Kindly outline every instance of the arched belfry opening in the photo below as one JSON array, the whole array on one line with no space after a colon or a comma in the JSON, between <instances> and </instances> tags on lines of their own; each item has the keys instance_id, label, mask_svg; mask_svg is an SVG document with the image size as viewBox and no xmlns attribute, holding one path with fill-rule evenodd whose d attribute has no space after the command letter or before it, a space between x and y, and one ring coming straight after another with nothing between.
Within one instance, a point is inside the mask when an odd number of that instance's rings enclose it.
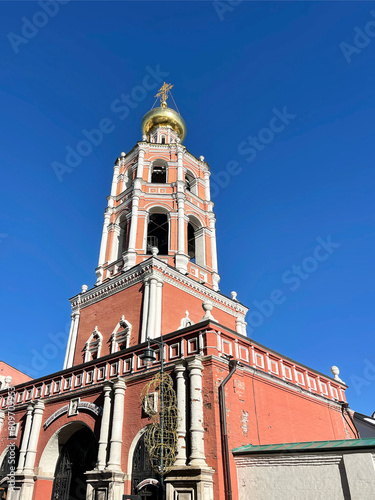
<instances>
[{"instance_id":1,"label":"arched belfry opening","mask_svg":"<svg viewBox=\"0 0 375 500\"><path fill-rule=\"evenodd\" d=\"M191 262L195 262L196 253L195 236L195 229L192 223L190 221L188 224L188 254Z\"/></svg>"},{"instance_id":2,"label":"arched belfry opening","mask_svg":"<svg viewBox=\"0 0 375 500\"><path fill-rule=\"evenodd\" d=\"M204 234L204 230L198 218L194 217L196 216L189 215L189 220L187 228L187 251L191 262L195 263L201 266L205 266L205 251Z\"/></svg>"},{"instance_id":3,"label":"arched belfry opening","mask_svg":"<svg viewBox=\"0 0 375 500\"><path fill-rule=\"evenodd\" d=\"M120 230L119 239L118 250L118 254L117 259L121 258L122 255L127 249L128 226L126 216L125 216L123 217L122 217L119 224Z\"/></svg>"},{"instance_id":4,"label":"arched belfry opening","mask_svg":"<svg viewBox=\"0 0 375 500\"><path fill-rule=\"evenodd\" d=\"M196 195L198 194L197 189L197 180L191 171L188 170L185 175L185 187L186 191Z\"/></svg>"},{"instance_id":5,"label":"arched belfry opening","mask_svg":"<svg viewBox=\"0 0 375 500\"><path fill-rule=\"evenodd\" d=\"M157 247L159 255L168 255L169 243L169 223L168 214L164 212L157 212L153 213L150 213L147 231L147 254L152 254L152 247Z\"/></svg>"},{"instance_id":6,"label":"arched belfry opening","mask_svg":"<svg viewBox=\"0 0 375 500\"><path fill-rule=\"evenodd\" d=\"M151 170L151 183L154 183L163 184L167 182L167 162L164 160L158 159L153 162Z\"/></svg>"},{"instance_id":7,"label":"arched belfry opening","mask_svg":"<svg viewBox=\"0 0 375 500\"><path fill-rule=\"evenodd\" d=\"M86 500L86 485L85 472L94 469L97 457L97 443L91 430L87 427L83 427L70 436L70 437L61 448L55 470L53 488L51 500Z\"/></svg>"}]
</instances>

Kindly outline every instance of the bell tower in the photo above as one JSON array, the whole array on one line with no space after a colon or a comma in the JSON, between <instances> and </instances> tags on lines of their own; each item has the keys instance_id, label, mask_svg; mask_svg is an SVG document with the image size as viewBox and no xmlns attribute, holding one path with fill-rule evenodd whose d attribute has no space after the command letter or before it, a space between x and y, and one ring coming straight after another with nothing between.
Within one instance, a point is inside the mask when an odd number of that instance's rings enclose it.
<instances>
[{"instance_id":1,"label":"bell tower","mask_svg":"<svg viewBox=\"0 0 375 500\"><path fill-rule=\"evenodd\" d=\"M156 96L161 105L150 110L142 119L142 138L129 153L122 153L115 161L111 191L105 213L95 287L90 290L84 285L81 292L71 299L72 320L64 366L66 368L90 361L145 342L147 338L156 338L203 321L213 320L246 336L245 316L248 309L238 302L235 293L229 298L219 293L219 283L214 212L210 194L210 169L203 156L197 158L189 152L183 144L188 129L180 113L166 105L172 85L165 83Z\"/></svg>"},{"instance_id":2,"label":"bell tower","mask_svg":"<svg viewBox=\"0 0 375 500\"><path fill-rule=\"evenodd\" d=\"M215 226L215 219L210 193L210 169L203 156L197 158L189 152L183 144L187 130L185 122L178 112L166 105L172 85L165 83L156 96L160 101L160 107L153 108L142 119L142 140L136 144L128 154L122 153L115 163L111 192L104 218L104 222L98 267L96 271L98 285L146 260L153 255L178 271L215 290L219 289L220 277L218 273Z\"/></svg>"}]
</instances>

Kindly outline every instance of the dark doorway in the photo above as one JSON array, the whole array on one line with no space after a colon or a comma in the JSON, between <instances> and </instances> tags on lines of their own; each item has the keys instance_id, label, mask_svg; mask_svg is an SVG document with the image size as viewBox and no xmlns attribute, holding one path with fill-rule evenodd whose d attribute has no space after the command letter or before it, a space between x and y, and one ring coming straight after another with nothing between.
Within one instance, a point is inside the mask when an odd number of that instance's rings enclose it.
<instances>
[{"instance_id":1,"label":"dark doorway","mask_svg":"<svg viewBox=\"0 0 375 500\"><path fill-rule=\"evenodd\" d=\"M139 495L140 500L158 500L158 489L155 485L148 484L139 490L136 488L140 483L146 479L154 479L159 480L157 473L153 471L147 452L144 441L144 433L139 440L134 452L132 468L132 495Z\"/></svg>"},{"instance_id":2,"label":"dark doorway","mask_svg":"<svg viewBox=\"0 0 375 500\"><path fill-rule=\"evenodd\" d=\"M91 430L87 428L83 428L72 435L69 440L65 443L61 450L55 471L55 476L51 500L86 500L86 482L84 472L91 470L95 467L97 456L97 444L95 439Z\"/></svg>"},{"instance_id":3,"label":"dark doorway","mask_svg":"<svg viewBox=\"0 0 375 500\"><path fill-rule=\"evenodd\" d=\"M168 239L169 227L168 218L167 214L163 213L152 213L150 217L148 225L147 242L147 253L152 254L151 247L157 247L160 255L168 255Z\"/></svg>"}]
</instances>

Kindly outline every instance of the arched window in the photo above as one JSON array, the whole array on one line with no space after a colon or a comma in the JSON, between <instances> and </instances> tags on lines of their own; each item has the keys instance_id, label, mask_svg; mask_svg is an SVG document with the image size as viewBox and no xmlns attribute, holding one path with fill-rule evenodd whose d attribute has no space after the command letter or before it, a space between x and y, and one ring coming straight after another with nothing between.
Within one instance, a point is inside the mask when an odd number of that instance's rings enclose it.
<instances>
[{"instance_id":1,"label":"arched window","mask_svg":"<svg viewBox=\"0 0 375 500\"><path fill-rule=\"evenodd\" d=\"M163 184L167 182L167 163L163 160L155 160L153 163L151 173L151 183L163 183Z\"/></svg>"},{"instance_id":2,"label":"arched window","mask_svg":"<svg viewBox=\"0 0 375 500\"><path fill-rule=\"evenodd\" d=\"M191 171L187 171L185 175L185 189L193 194L197 195L197 180L194 176Z\"/></svg>"},{"instance_id":3,"label":"arched window","mask_svg":"<svg viewBox=\"0 0 375 500\"><path fill-rule=\"evenodd\" d=\"M149 219L147 235L147 254L152 254L152 247L158 248L160 255L167 255L169 247L168 245L169 233L169 228L168 215L165 213L151 213Z\"/></svg>"},{"instance_id":4,"label":"arched window","mask_svg":"<svg viewBox=\"0 0 375 500\"><path fill-rule=\"evenodd\" d=\"M163 134L161 137L161 144L166 144L166 138Z\"/></svg>"},{"instance_id":5,"label":"arched window","mask_svg":"<svg viewBox=\"0 0 375 500\"><path fill-rule=\"evenodd\" d=\"M129 347L130 336L132 328L132 325L126 320L124 314L115 328L111 336L111 353L114 353Z\"/></svg>"},{"instance_id":6,"label":"arched window","mask_svg":"<svg viewBox=\"0 0 375 500\"><path fill-rule=\"evenodd\" d=\"M198 218L190 214L188 223L187 234L187 250L191 261L201 266L205 266L205 251L204 234L204 230Z\"/></svg>"},{"instance_id":7,"label":"arched window","mask_svg":"<svg viewBox=\"0 0 375 500\"><path fill-rule=\"evenodd\" d=\"M98 330L96 326L93 332L88 340L85 345L84 354L84 362L88 362L96 359L100 357L101 348L102 344L103 336Z\"/></svg>"}]
</instances>

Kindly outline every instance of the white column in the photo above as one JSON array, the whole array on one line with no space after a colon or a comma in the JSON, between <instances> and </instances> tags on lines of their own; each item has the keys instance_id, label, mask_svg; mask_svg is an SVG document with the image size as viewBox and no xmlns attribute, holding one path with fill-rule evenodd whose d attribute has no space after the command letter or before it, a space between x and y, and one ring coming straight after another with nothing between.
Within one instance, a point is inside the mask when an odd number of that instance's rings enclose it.
<instances>
[{"instance_id":1,"label":"white column","mask_svg":"<svg viewBox=\"0 0 375 500\"><path fill-rule=\"evenodd\" d=\"M156 313L157 291L157 279L153 276L150 280L149 306L149 311L147 325L147 337L155 338L155 327Z\"/></svg>"},{"instance_id":2,"label":"white column","mask_svg":"<svg viewBox=\"0 0 375 500\"><path fill-rule=\"evenodd\" d=\"M24 468L24 472L32 474L34 470L35 458L36 458L37 448L44 410L45 404L40 400L35 403L34 409L32 423L26 454Z\"/></svg>"},{"instance_id":3,"label":"white column","mask_svg":"<svg viewBox=\"0 0 375 500\"><path fill-rule=\"evenodd\" d=\"M186 369L183 363L175 364L175 369L177 385L177 400L178 414L177 437L177 452L175 464L177 466L185 466L187 457L186 454L186 390L185 373Z\"/></svg>"},{"instance_id":4,"label":"white column","mask_svg":"<svg viewBox=\"0 0 375 500\"><path fill-rule=\"evenodd\" d=\"M5 413L4 411L0 411L0 432L1 432L4 422L5 417Z\"/></svg>"},{"instance_id":5,"label":"white column","mask_svg":"<svg viewBox=\"0 0 375 500\"><path fill-rule=\"evenodd\" d=\"M184 209L184 200L183 196L179 195L178 196L178 201L177 199L178 205L178 253L181 254L185 254L187 253L185 249L185 221L184 214L185 216Z\"/></svg>"},{"instance_id":6,"label":"white column","mask_svg":"<svg viewBox=\"0 0 375 500\"><path fill-rule=\"evenodd\" d=\"M185 245L184 222L184 201L185 197L184 193L183 174L183 149L181 146L177 146L177 192L178 214L178 254L185 254Z\"/></svg>"},{"instance_id":7,"label":"white column","mask_svg":"<svg viewBox=\"0 0 375 500\"><path fill-rule=\"evenodd\" d=\"M211 241L211 253L212 265L212 269L217 272L218 271L217 258L216 234L215 223L215 219L212 215L212 217L210 217L210 221Z\"/></svg>"},{"instance_id":8,"label":"white column","mask_svg":"<svg viewBox=\"0 0 375 500\"><path fill-rule=\"evenodd\" d=\"M146 341L147 339L147 329L149 310L149 289L150 285L149 281L145 281L144 284L143 308L142 311L142 320L141 339L141 343Z\"/></svg>"},{"instance_id":9,"label":"white column","mask_svg":"<svg viewBox=\"0 0 375 500\"><path fill-rule=\"evenodd\" d=\"M118 178L120 167L120 165L119 164L115 164L114 168L114 172L112 181L111 190L111 194L110 192L111 197L115 197L116 195L117 188Z\"/></svg>"},{"instance_id":10,"label":"white column","mask_svg":"<svg viewBox=\"0 0 375 500\"><path fill-rule=\"evenodd\" d=\"M114 403L112 423L112 430L110 442L110 453L107 470L117 471L121 471L121 458L122 438L124 407L124 402L126 385L123 379L119 378L114 384Z\"/></svg>"},{"instance_id":11,"label":"white column","mask_svg":"<svg viewBox=\"0 0 375 500\"><path fill-rule=\"evenodd\" d=\"M80 310L73 312L71 316L72 319L71 324L69 336L68 343L63 369L69 368L73 365L74 355L77 337L78 328L80 315Z\"/></svg>"},{"instance_id":12,"label":"white column","mask_svg":"<svg viewBox=\"0 0 375 500\"><path fill-rule=\"evenodd\" d=\"M191 411L190 415L191 421L190 429L191 445L191 452L189 465L194 466L207 466L206 464L204 452L204 438L203 417L202 379L203 364L199 358L196 357L188 362L188 369L190 373L190 407Z\"/></svg>"},{"instance_id":13,"label":"white column","mask_svg":"<svg viewBox=\"0 0 375 500\"><path fill-rule=\"evenodd\" d=\"M129 238L129 250L135 252L136 238L137 231L138 213L139 199L139 195L134 194L133 198L132 211L131 222Z\"/></svg>"},{"instance_id":14,"label":"white column","mask_svg":"<svg viewBox=\"0 0 375 500\"><path fill-rule=\"evenodd\" d=\"M125 271L133 267L136 263L136 249L135 251L138 222L138 210L140 195L140 190L134 186L133 195L132 209L130 227L128 249L124 256L124 265L123 270Z\"/></svg>"},{"instance_id":15,"label":"white column","mask_svg":"<svg viewBox=\"0 0 375 500\"><path fill-rule=\"evenodd\" d=\"M184 207L185 199L184 187L183 172L183 162L184 148L177 144L177 191L178 217L177 240L177 253L175 256L175 264L178 271L184 274L187 274L187 267L189 259L187 252L185 237L185 211Z\"/></svg>"},{"instance_id":16,"label":"white column","mask_svg":"<svg viewBox=\"0 0 375 500\"><path fill-rule=\"evenodd\" d=\"M205 188L205 197L206 201L210 201L211 200L210 193L210 175L211 175L209 170L205 170L204 172Z\"/></svg>"},{"instance_id":17,"label":"white column","mask_svg":"<svg viewBox=\"0 0 375 500\"><path fill-rule=\"evenodd\" d=\"M212 272L213 288L215 291L219 290L220 275L218 274L217 253L216 237L215 220L213 213L210 217L210 222L211 240L210 238L211 246L211 255L213 274Z\"/></svg>"},{"instance_id":18,"label":"white column","mask_svg":"<svg viewBox=\"0 0 375 500\"><path fill-rule=\"evenodd\" d=\"M182 147L178 145L177 148L177 180L179 181L183 181L183 159L184 151L183 147Z\"/></svg>"},{"instance_id":19,"label":"white column","mask_svg":"<svg viewBox=\"0 0 375 500\"><path fill-rule=\"evenodd\" d=\"M108 238L108 226L110 222L111 210L107 208L104 215L104 220L100 250L98 265L99 267L103 265L105 261L105 256Z\"/></svg>"},{"instance_id":20,"label":"white column","mask_svg":"<svg viewBox=\"0 0 375 500\"><path fill-rule=\"evenodd\" d=\"M155 333L154 335L156 338L161 336L161 328L162 306L162 292L163 282L160 280L157 281L156 290L156 302L155 323Z\"/></svg>"},{"instance_id":21,"label":"white column","mask_svg":"<svg viewBox=\"0 0 375 500\"><path fill-rule=\"evenodd\" d=\"M111 392L112 388L110 383L106 383L103 388L104 397L102 418L101 423L99 440L98 455L97 468L100 470L104 470L106 463L108 443L109 433L110 418L111 404Z\"/></svg>"},{"instance_id":22,"label":"white column","mask_svg":"<svg viewBox=\"0 0 375 500\"><path fill-rule=\"evenodd\" d=\"M32 422L33 405L29 404L27 407L27 410L25 426L22 437L19 458L18 462L17 473L22 473L24 467L25 457L27 449L30 436L30 433Z\"/></svg>"},{"instance_id":23,"label":"white column","mask_svg":"<svg viewBox=\"0 0 375 500\"><path fill-rule=\"evenodd\" d=\"M144 163L145 150L140 148L139 151L138 161L137 172L137 178L141 179L141 180L143 179L143 175Z\"/></svg>"}]
</instances>

